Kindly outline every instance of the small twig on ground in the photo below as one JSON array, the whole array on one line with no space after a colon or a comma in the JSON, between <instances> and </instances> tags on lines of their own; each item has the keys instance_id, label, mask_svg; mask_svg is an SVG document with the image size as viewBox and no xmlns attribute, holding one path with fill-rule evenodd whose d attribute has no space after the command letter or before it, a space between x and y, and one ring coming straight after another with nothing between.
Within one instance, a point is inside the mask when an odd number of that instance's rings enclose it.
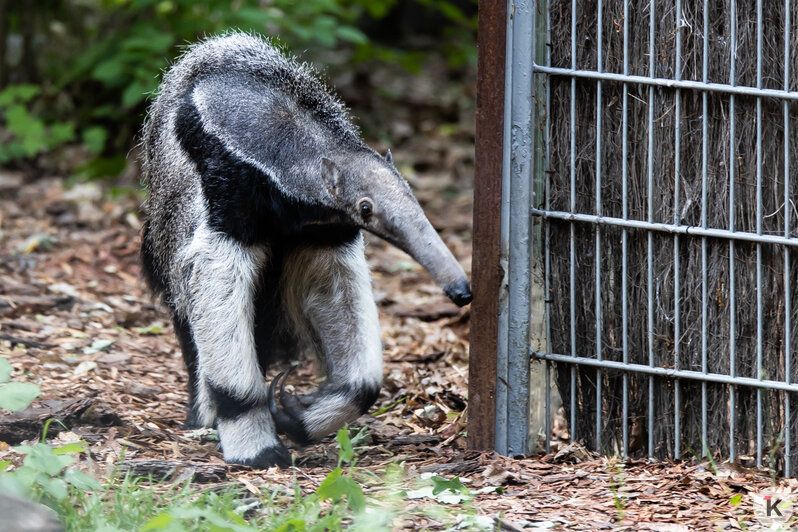
<instances>
[{"instance_id":1,"label":"small twig on ground","mask_svg":"<svg viewBox=\"0 0 798 532\"><path fill-rule=\"evenodd\" d=\"M295 466L293 466L290 468L298 472L303 476L314 484L317 488L320 484L314 479L308 475L301 469Z\"/></svg>"},{"instance_id":2,"label":"small twig on ground","mask_svg":"<svg viewBox=\"0 0 798 532\"><path fill-rule=\"evenodd\" d=\"M12 342L13 345L21 344L28 347L39 349L49 349L53 347L52 345L40 342L35 340L29 339L13 336L8 334L0 333L0 340L4 340Z\"/></svg>"}]
</instances>

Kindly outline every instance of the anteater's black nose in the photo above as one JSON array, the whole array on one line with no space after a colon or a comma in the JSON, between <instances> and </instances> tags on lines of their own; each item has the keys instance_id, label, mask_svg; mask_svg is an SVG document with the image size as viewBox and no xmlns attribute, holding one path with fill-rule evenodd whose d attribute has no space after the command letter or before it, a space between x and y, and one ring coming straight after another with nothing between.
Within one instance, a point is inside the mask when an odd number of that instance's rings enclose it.
<instances>
[{"instance_id":1,"label":"anteater's black nose","mask_svg":"<svg viewBox=\"0 0 798 532\"><path fill-rule=\"evenodd\" d=\"M457 305L463 307L472 301L473 297L470 284L467 279L462 279L448 284L444 289L444 291L449 298Z\"/></svg>"}]
</instances>

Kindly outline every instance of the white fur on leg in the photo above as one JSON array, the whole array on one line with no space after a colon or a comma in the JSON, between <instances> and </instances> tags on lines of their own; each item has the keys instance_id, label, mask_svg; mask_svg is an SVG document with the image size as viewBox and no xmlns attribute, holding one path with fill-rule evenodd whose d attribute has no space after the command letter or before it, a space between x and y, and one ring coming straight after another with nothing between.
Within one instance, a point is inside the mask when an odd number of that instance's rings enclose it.
<instances>
[{"instance_id":1,"label":"white fur on leg","mask_svg":"<svg viewBox=\"0 0 798 532\"><path fill-rule=\"evenodd\" d=\"M372 292L370 274L364 253L364 243L361 235L352 244L335 248L298 250L287 259L283 270L284 302L297 331L307 344L317 348L321 351L316 353L324 367L327 378L326 387L331 390L346 389L352 393L337 393L322 397L304 413L303 420L308 433L315 439L327 434L360 416L360 408L354 396L359 390L378 390L382 382L382 344L377 309Z\"/></svg>"},{"instance_id":2,"label":"white fur on leg","mask_svg":"<svg viewBox=\"0 0 798 532\"><path fill-rule=\"evenodd\" d=\"M355 241L347 246L323 249L317 247L297 250L287 258L283 269L284 303L298 333L306 344L313 345L318 340L322 352L318 353L328 377L337 383L364 384L380 387L382 380L382 342L377 310L373 297L370 274L364 253L364 244L361 234Z\"/></svg>"},{"instance_id":3,"label":"white fur on leg","mask_svg":"<svg viewBox=\"0 0 798 532\"><path fill-rule=\"evenodd\" d=\"M355 420L361 415L359 406L353 402L351 395L332 394L321 399L304 412L303 421L310 437L315 440L323 437L339 429L345 424Z\"/></svg>"},{"instance_id":4,"label":"white fur on leg","mask_svg":"<svg viewBox=\"0 0 798 532\"><path fill-rule=\"evenodd\" d=\"M239 462L255 459L263 450L278 447L282 447L282 443L278 439L271 415L266 407L255 407L242 414L234 419L218 419L218 430L225 461Z\"/></svg>"},{"instance_id":5,"label":"white fur on leg","mask_svg":"<svg viewBox=\"0 0 798 532\"><path fill-rule=\"evenodd\" d=\"M266 250L261 246L246 247L222 234L211 231L203 222L195 231L191 243L182 251L181 260L184 276L183 293L175 300L189 303L178 310L186 314L191 325L198 353L198 371L199 375L197 405L203 424L208 425L213 423L215 412L210 400L207 385L208 381L243 401L260 401L266 397L267 388L257 361L254 336L254 299L261 270L267 258Z\"/></svg>"}]
</instances>

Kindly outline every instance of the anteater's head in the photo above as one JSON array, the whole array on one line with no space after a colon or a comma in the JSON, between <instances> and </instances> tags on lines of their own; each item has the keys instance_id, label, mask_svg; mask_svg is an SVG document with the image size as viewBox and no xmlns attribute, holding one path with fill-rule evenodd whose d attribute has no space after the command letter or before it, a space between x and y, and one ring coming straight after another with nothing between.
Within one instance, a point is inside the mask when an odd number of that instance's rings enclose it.
<instances>
[{"instance_id":1,"label":"anteater's head","mask_svg":"<svg viewBox=\"0 0 798 532\"><path fill-rule=\"evenodd\" d=\"M356 225L386 240L409 254L429 272L450 299L459 306L467 305L472 299L471 287L466 274L442 240L425 215L407 183L394 167L390 151L384 158L369 150L357 154L337 155L322 158L321 163L322 178L337 207Z\"/></svg>"}]
</instances>

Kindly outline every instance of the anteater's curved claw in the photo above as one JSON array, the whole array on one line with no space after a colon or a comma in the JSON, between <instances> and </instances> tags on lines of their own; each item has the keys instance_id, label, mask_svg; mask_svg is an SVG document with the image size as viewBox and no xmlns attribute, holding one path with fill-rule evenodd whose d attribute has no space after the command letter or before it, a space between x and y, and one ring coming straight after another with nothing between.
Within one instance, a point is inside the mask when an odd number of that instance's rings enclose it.
<instances>
[{"instance_id":1,"label":"anteater's curved claw","mask_svg":"<svg viewBox=\"0 0 798 532\"><path fill-rule=\"evenodd\" d=\"M277 417L278 413L277 407L275 401L275 393L276 387L279 381L283 378L283 382L280 387L281 396L283 395L285 379L292 369L289 370L281 372L277 376L270 384L267 397L267 402L269 410L272 415Z\"/></svg>"},{"instance_id":2,"label":"anteater's curved claw","mask_svg":"<svg viewBox=\"0 0 798 532\"><path fill-rule=\"evenodd\" d=\"M293 371L293 367L287 371L282 372L270 383L267 401L269 410L274 420L276 427L278 433L286 435L294 441L304 445L310 443L311 439L305 426L303 419L303 415L306 409L301 403L297 396L286 394L284 390L288 375ZM280 408L277 407L275 399L275 393L278 383L280 387Z\"/></svg>"}]
</instances>

